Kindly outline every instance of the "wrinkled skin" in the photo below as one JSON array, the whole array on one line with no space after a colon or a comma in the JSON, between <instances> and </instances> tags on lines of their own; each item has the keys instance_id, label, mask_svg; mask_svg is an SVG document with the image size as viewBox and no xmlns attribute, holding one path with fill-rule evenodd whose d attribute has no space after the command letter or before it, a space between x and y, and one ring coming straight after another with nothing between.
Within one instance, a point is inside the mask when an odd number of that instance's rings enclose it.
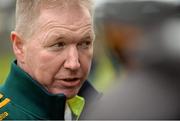
<instances>
[{"instance_id":1,"label":"wrinkled skin","mask_svg":"<svg viewBox=\"0 0 180 121\"><path fill-rule=\"evenodd\" d=\"M68 6L63 8L59 7L49 8L43 8L37 21L38 28L35 33L32 37L25 41L21 38L15 33L12 33L11 38L12 36L14 51L18 61L19 66L24 70L34 79L38 81L41 85L47 89L47 91L53 94L58 94L62 93L66 95L68 99L76 95L86 79L88 75L90 69L93 52L93 42L94 34L92 25L91 16L87 8L81 6L75 5L77 6Z\"/></svg>"}]
</instances>

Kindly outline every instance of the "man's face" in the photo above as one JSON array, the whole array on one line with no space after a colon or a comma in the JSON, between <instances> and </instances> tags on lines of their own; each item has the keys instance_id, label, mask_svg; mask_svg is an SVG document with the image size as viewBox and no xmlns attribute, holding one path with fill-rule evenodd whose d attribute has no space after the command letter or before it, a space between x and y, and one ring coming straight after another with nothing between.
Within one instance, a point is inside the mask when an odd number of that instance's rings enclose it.
<instances>
[{"instance_id":1,"label":"man's face","mask_svg":"<svg viewBox=\"0 0 180 121\"><path fill-rule=\"evenodd\" d=\"M25 63L23 69L29 74L36 80L46 88L50 93L57 94L61 93L65 94L69 98L75 96L86 79L88 75L91 64L92 57L93 53L93 40L94 36L90 13L89 13L87 9L82 7L76 6L70 6L72 7L62 8L58 7L52 8L48 8L42 9L37 25L38 25L38 29L35 33L30 39L25 42L24 49L25 51L24 55Z\"/></svg>"}]
</instances>

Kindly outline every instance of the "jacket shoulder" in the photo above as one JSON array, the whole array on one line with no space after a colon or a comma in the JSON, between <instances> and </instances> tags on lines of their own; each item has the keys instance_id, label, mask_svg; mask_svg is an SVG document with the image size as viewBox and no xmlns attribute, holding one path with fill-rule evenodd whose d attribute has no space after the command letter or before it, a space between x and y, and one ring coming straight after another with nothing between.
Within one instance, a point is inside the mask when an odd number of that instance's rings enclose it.
<instances>
[{"instance_id":1,"label":"jacket shoulder","mask_svg":"<svg viewBox=\"0 0 180 121\"><path fill-rule=\"evenodd\" d=\"M3 120L25 120L29 119L33 120L38 119L42 119L40 118L35 116L31 114L31 113L24 109L20 106L18 105L9 98L5 97L6 96L1 93L3 92L0 92L0 98L1 96L0 103L0 121Z\"/></svg>"}]
</instances>

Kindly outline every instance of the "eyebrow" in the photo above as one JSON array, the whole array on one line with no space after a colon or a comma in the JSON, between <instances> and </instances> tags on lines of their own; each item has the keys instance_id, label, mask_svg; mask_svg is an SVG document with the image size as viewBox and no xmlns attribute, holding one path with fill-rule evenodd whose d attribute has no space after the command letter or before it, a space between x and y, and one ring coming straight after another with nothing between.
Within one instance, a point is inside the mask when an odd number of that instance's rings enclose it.
<instances>
[{"instance_id":1,"label":"eyebrow","mask_svg":"<svg viewBox=\"0 0 180 121\"><path fill-rule=\"evenodd\" d=\"M83 35L81 39L85 39L90 38L92 40L96 39L95 38L95 36L94 32L87 32L87 33Z\"/></svg>"},{"instance_id":2,"label":"eyebrow","mask_svg":"<svg viewBox=\"0 0 180 121\"><path fill-rule=\"evenodd\" d=\"M50 35L49 33L49 35L45 37L45 41L42 43L46 45L47 44L52 44L57 42L63 39L65 39L65 37L61 35L62 36L58 36L58 34L54 34ZM50 40L50 41L49 42L49 40Z\"/></svg>"},{"instance_id":3,"label":"eyebrow","mask_svg":"<svg viewBox=\"0 0 180 121\"><path fill-rule=\"evenodd\" d=\"M52 39L53 37L53 41L50 42L52 43L57 42L61 40L71 39L72 37L64 33L65 32L61 33L57 32L58 33L54 32L56 33L52 32L54 33L50 33L46 38L47 41L47 38L51 38ZM78 39L82 41L82 40L87 39L91 40L92 42L95 38L95 35L93 30L87 30L89 31L85 31L81 34L83 35L75 39Z\"/></svg>"}]
</instances>

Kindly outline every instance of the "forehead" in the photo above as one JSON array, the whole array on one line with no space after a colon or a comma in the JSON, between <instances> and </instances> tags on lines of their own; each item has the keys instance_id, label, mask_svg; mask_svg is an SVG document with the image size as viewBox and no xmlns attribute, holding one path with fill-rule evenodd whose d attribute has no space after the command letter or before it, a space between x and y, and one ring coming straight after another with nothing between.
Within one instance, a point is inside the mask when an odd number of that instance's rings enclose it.
<instances>
[{"instance_id":1,"label":"forehead","mask_svg":"<svg viewBox=\"0 0 180 121\"><path fill-rule=\"evenodd\" d=\"M41 9L40 15L38 21L38 25L39 23L40 27L44 27L55 26L59 26L57 25L63 26L67 28L69 27L70 29L74 30L85 26L88 25L92 26L92 19L90 14L87 8L83 6L76 4L78 5L70 5L62 6L58 6L47 8L46 7L42 8Z\"/></svg>"}]
</instances>

